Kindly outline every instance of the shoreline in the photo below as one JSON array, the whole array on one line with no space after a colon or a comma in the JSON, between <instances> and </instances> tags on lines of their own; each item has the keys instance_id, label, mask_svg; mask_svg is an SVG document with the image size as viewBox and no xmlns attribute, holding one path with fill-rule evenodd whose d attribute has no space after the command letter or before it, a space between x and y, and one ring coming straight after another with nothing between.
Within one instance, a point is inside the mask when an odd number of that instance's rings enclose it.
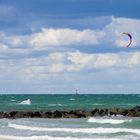
<instances>
[{"instance_id":1,"label":"shoreline","mask_svg":"<svg viewBox=\"0 0 140 140\"><path fill-rule=\"evenodd\" d=\"M107 109L109 108L101 109L97 108L89 110L58 110L52 111L48 110L44 111L40 110L41 111L16 111L16 110L4 112L0 112L0 119L6 118L10 119L23 118L54 118L83 118L92 117L101 116L99 117L106 116L115 116L120 115L130 117L140 117L140 106L134 106L136 107L129 109L117 108Z\"/></svg>"}]
</instances>

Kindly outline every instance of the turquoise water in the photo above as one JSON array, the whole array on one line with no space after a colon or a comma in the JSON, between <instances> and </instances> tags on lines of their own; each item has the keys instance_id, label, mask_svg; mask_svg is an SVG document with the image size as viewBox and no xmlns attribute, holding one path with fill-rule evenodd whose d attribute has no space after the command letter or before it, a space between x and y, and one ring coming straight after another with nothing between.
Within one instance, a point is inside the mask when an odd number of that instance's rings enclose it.
<instances>
[{"instance_id":1,"label":"turquoise water","mask_svg":"<svg viewBox=\"0 0 140 140\"><path fill-rule=\"evenodd\" d=\"M140 118L128 118L121 116L117 116L119 117L101 117L103 118L97 117L93 118L93 117L88 118L76 119L16 119L12 120L4 119L0 119L0 138L7 138L13 140L139 140L140 138Z\"/></svg>"},{"instance_id":2,"label":"turquoise water","mask_svg":"<svg viewBox=\"0 0 140 140\"><path fill-rule=\"evenodd\" d=\"M13 140L140 140L140 118L134 117L125 117L118 115L120 116L104 117L94 117L75 119L34 119L28 118L9 120L11 119L0 119L0 138L7 138ZM140 95L0 95L0 110L30 110L39 110L54 109L52 110L59 109L90 109L98 107L99 108L111 108L115 107L130 108L140 104ZM21 105L21 102L28 99L32 99L32 104L25 103Z\"/></svg>"},{"instance_id":3,"label":"turquoise water","mask_svg":"<svg viewBox=\"0 0 140 140\"><path fill-rule=\"evenodd\" d=\"M59 94L61 95L1 95L0 98L0 111L15 110L53 110L60 109L58 110L69 109L84 109L101 108L110 108L117 107L126 108L130 108L140 104L140 95L104 95L106 94L100 95L92 95L88 94L82 95L65 95ZM26 105L20 103L23 101L29 99L33 100L31 105L24 104Z\"/></svg>"}]
</instances>

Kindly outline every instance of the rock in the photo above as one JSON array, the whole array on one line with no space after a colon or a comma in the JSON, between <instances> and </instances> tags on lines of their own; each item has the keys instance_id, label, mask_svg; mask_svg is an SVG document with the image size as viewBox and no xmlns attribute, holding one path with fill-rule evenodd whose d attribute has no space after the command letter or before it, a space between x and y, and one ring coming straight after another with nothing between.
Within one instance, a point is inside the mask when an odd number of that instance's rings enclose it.
<instances>
[{"instance_id":1,"label":"rock","mask_svg":"<svg viewBox=\"0 0 140 140\"><path fill-rule=\"evenodd\" d=\"M134 117L140 117L140 112L136 112L134 115L133 113Z\"/></svg>"},{"instance_id":2,"label":"rock","mask_svg":"<svg viewBox=\"0 0 140 140\"><path fill-rule=\"evenodd\" d=\"M137 106L133 108L133 110L138 111L140 111L140 106Z\"/></svg>"},{"instance_id":3,"label":"rock","mask_svg":"<svg viewBox=\"0 0 140 140\"><path fill-rule=\"evenodd\" d=\"M61 118L62 116L62 112L57 110L53 112L53 118Z\"/></svg>"},{"instance_id":4,"label":"rock","mask_svg":"<svg viewBox=\"0 0 140 140\"><path fill-rule=\"evenodd\" d=\"M9 113L9 117L14 119L16 115L17 112L18 114L18 111L12 111Z\"/></svg>"},{"instance_id":5,"label":"rock","mask_svg":"<svg viewBox=\"0 0 140 140\"><path fill-rule=\"evenodd\" d=\"M16 111L4 112L0 112L0 118L8 118L12 119L19 118L83 118L91 116L96 116L119 115L134 117L140 117L140 106L137 106L131 109L123 109L119 108L107 109L98 109L98 108L90 110L70 110L58 111L60 110L52 111Z\"/></svg>"},{"instance_id":6,"label":"rock","mask_svg":"<svg viewBox=\"0 0 140 140\"><path fill-rule=\"evenodd\" d=\"M95 108L97 109L92 110L91 113L92 116L99 116L99 109Z\"/></svg>"},{"instance_id":7,"label":"rock","mask_svg":"<svg viewBox=\"0 0 140 140\"><path fill-rule=\"evenodd\" d=\"M87 111L79 110L73 110L69 111L67 115L68 115L68 118L85 118L87 113L85 112Z\"/></svg>"},{"instance_id":8,"label":"rock","mask_svg":"<svg viewBox=\"0 0 140 140\"><path fill-rule=\"evenodd\" d=\"M0 118L7 118L8 115L6 115L8 114L4 112L0 112Z\"/></svg>"},{"instance_id":9,"label":"rock","mask_svg":"<svg viewBox=\"0 0 140 140\"><path fill-rule=\"evenodd\" d=\"M128 115L128 110L125 110L120 113L121 115L126 116Z\"/></svg>"},{"instance_id":10,"label":"rock","mask_svg":"<svg viewBox=\"0 0 140 140\"><path fill-rule=\"evenodd\" d=\"M115 115L120 114L118 112L118 108L112 108L114 109L110 109L108 112L108 114L112 116L113 115L117 116Z\"/></svg>"},{"instance_id":11,"label":"rock","mask_svg":"<svg viewBox=\"0 0 140 140\"><path fill-rule=\"evenodd\" d=\"M30 114L31 116L29 117L41 118L42 117L42 113L39 111L35 111L34 113L32 112L34 114Z\"/></svg>"},{"instance_id":12,"label":"rock","mask_svg":"<svg viewBox=\"0 0 140 140\"><path fill-rule=\"evenodd\" d=\"M53 114L51 111L46 111L48 112L43 112L42 114L43 118L52 118Z\"/></svg>"},{"instance_id":13,"label":"rock","mask_svg":"<svg viewBox=\"0 0 140 140\"><path fill-rule=\"evenodd\" d=\"M136 113L137 112L133 109L129 109L131 110L128 110L128 112L127 116L134 117Z\"/></svg>"},{"instance_id":14,"label":"rock","mask_svg":"<svg viewBox=\"0 0 140 140\"><path fill-rule=\"evenodd\" d=\"M108 115L108 109L101 109L100 111L99 109L99 114L100 116L104 116Z\"/></svg>"},{"instance_id":15,"label":"rock","mask_svg":"<svg viewBox=\"0 0 140 140\"><path fill-rule=\"evenodd\" d=\"M26 118L27 117L26 112L20 111L19 111L15 114L14 118Z\"/></svg>"},{"instance_id":16,"label":"rock","mask_svg":"<svg viewBox=\"0 0 140 140\"><path fill-rule=\"evenodd\" d=\"M69 115L69 111L61 111L62 113L62 118L69 118L70 116Z\"/></svg>"}]
</instances>

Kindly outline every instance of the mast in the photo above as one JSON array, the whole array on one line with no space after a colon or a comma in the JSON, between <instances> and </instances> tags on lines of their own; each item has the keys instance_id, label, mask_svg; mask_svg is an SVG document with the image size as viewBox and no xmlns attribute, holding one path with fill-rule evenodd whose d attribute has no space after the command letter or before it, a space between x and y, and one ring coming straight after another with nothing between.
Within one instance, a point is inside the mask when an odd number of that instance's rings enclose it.
<instances>
[{"instance_id":1,"label":"mast","mask_svg":"<svg viewBox=\"0 0 140 140\"><path fill-rule=\"evenodd\" d=\"M78 90L76 88L75 93L77 96L78 94Z\"/></svg>"}]
</instances>

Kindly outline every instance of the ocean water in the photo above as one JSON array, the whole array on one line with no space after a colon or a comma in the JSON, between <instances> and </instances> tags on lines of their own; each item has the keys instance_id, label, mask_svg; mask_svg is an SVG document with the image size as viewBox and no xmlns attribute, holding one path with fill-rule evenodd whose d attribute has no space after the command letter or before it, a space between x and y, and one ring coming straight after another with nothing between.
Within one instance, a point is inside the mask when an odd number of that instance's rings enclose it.
<instances>
[{"instance_id":1,"label":"ocean water","mask_svg":"<svg viewBox=\"0 0 140 140\"><path fill-rule=\"evenodd\" d=\"M93 117L77 119L32 119L28 118L9 120L11 119L0 119L0 138L7 138L13 140L140 140L140 118L135 117L125 117L118 115L120 116L104 117ZM116 107L127 108L131 108L137 105L140 105L140 95L0 95L0 111L21 110L53 110L60 109L58 110L69 109L82 109L103 108L111 108ZM21 104L21 102L28 99L32 99L32 104Z\"/></svg>"}]
</instances>

